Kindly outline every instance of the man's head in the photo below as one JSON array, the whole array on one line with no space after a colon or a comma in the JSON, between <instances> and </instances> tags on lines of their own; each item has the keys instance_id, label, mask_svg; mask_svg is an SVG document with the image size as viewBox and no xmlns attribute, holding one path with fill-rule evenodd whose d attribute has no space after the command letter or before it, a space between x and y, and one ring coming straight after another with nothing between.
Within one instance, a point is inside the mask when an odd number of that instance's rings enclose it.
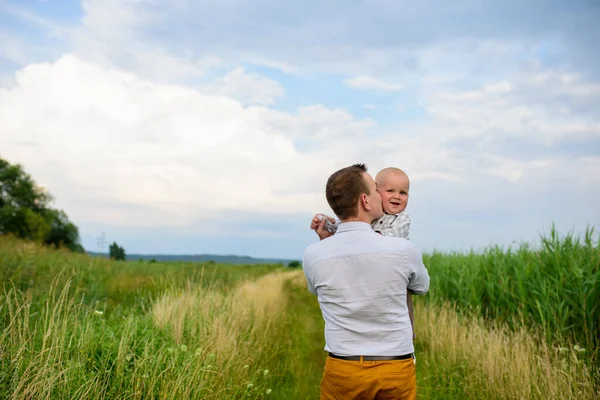
<instances>
[{"instance_id":1,"label":"man's head","mask_svg":"<svg viewBox=\"0 0 600 400\"><path fill-rule=\"evenodd\" d=\"M377 174L375 179L378 191L382 198L383 211L388 214L397 214L404 210L408 203L410 184L409 179L405 172L397 168L389 167L382 170Z\"/></svg>"},{"instance_id":2,"label":"man's head","mask_svg":"<svg viewBox=\"0 0 600 400\"><path fill-rule=\"evenodd\" d=\"M369 223L383 215L383 211L381 205L381 195L377 192L375 183L371 175L367 173L367 167L363 164L355 164L337 171L330 176L326 185L326 197L330 206L338 218L343 222L347 220L363 220Z\"/></svg>"}]
</instances>

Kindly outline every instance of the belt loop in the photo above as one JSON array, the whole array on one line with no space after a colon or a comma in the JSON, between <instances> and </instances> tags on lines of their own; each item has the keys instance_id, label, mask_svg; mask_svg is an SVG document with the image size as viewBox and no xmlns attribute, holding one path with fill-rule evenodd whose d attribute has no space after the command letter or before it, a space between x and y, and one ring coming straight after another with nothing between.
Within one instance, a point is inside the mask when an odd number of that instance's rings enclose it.
<instances>
[{"instance_id":1,"label":"belt loop","mask_svg":"<svg viewBox=\"0 0 600 400\"><path fill-rule=\"evenodd\" d=\"M364 365L364 358L361 354L360 359L361 366L362 365Z\"/></svg>"}]
</instances>

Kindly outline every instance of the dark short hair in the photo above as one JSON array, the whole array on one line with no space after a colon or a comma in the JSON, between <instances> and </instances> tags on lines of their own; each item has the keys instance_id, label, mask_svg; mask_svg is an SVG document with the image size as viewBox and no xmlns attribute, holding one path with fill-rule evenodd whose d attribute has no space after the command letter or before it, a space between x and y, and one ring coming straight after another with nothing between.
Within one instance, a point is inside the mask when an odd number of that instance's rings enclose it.
<instances>
[{"instance_id":1,"label":"dark short hair","mask_svg":"<svg viewBox=\"0 0 600 400\"><path fill-rule=\"evenodd\" d=\"M326 185L326 198L330 207L339 219L343 220L352 217L356 217L358 214L357 201L362 194L370 195L370 190L365 180L363 174L368 171L366 165L361 163L346 167L335 172L328 179Z\"/></svg>"}]
</instances>

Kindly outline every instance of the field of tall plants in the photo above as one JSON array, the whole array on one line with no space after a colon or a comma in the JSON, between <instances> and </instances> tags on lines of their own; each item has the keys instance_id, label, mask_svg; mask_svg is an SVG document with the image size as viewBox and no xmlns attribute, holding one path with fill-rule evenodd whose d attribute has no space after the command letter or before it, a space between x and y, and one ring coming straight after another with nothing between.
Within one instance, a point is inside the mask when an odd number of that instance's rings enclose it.
<instances>
[{"instance_id":1,"label":"field of tall plants","mask_svg":"<svg viewBox=\"0 0 600 400\"><path fill-rule=\"evenodd\" d=\"M596 369L600 367L600 241L591 228L581 237L570 234L561 236L553 227L547 235L541 237L539 246L532 248L528 243L512 249L493 247L480 254L448 254L436 253L425 256L424 260L432 277L430 294L422 300L440 304L449 301L460 311L481 316L490 321L501 322L512 328L529 327L563 352L575 350L579 355L592 363Z\"/></svg>"},{"instance_id":2,"label":"field of tall plants","mask_svg":"<svg viewBox=\"0 0 600 400\"><path fill-rule=\"evenodd\" d=\"M120 262L57 250L7 237L0 237L0 399L270 399L317 399L325 356L322 319L316 298L309 293L301 270L272 265L251 266L183 263ZM424 257L433 282L427 296L415 296L417 375L420 398L435 399L589 399L598 398L598 325L600 248L591 231L581 240L551 232L537 248L522 246L515 250L492 248L481 254L431 254Z\"/></svg>"},{"instance_id":3,"label":"field of tall plants","mask_svg":"<svg viewBox=\"0 0 600 400\"><path fill-rule=\"evenodd\" d=\"M0 237L0 261L2 277L2 290L0 297L0 399L19 399L157 398L166 399L197 398L262 398L278 391L273 383L288 373L288 360L281 355L286 351L287 337L286 326L279 323L281 315L288 306L284 290L288 281L302 271L285 271L279 266L244 266L201 264L171 264L136 262L119 262L47 249L38 245Z\"/></svg>"}]
</instances>

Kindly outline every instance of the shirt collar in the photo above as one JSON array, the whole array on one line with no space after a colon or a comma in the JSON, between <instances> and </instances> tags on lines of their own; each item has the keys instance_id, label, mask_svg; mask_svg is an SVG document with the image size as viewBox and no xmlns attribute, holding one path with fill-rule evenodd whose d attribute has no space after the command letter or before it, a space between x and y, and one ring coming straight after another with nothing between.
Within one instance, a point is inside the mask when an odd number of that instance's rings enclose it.
<instances>
[{"instance_id":1,"label":"shirt collar","mask_svg":"<svg viewBox=\"0 0 600 400\"><path fill-rule=\"evenodd\" d=\"M336 232L337 233L348 231L359 230L370 230L372 229L370 224L365 222L342 222L344 223L340 223Z\"/></svg>"}]
</instances>

